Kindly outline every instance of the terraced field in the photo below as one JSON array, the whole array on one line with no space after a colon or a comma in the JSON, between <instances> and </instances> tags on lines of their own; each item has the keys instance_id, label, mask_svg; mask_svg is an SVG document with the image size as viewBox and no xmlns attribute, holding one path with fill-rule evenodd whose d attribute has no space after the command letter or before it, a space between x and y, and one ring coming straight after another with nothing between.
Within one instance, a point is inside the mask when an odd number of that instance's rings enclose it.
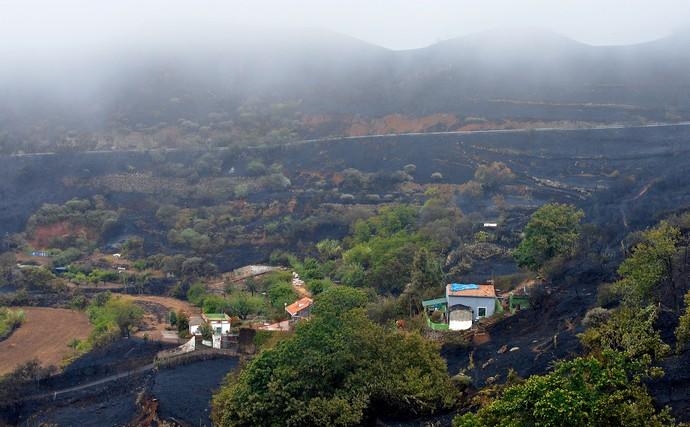
<instances>
[{"instance_id":1,"label":"terraced field","mask_svg":"<svg viewBox=\"0 0 690 427\"><path fill-rule=\"evenodd\" d=\"M91 331L91 326L86 315L78 311L52 308L24 307L25 321L8 339L0 343L0 375L12 371L16 366L36 358L45 366L54 365L58 366L63 358L72 350L67 345L73 338L85 339Z\"/></svg>"}]
</instances>

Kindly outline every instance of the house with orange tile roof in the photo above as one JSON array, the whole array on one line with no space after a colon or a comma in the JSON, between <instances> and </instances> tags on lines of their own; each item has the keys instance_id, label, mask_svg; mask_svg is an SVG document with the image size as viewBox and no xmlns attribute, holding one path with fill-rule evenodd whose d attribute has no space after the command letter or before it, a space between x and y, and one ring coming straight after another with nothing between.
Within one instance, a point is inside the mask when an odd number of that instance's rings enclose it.
<instances>
[{"instance_id":1,"label":"house with orange tile roof","mask_svg":"<svg viewBox=\"0 0 690 427\"><path fill-rule=\"evenodd\" d=\"M449 329L469 329L473 323L482 318L493 316L496 305L496 293L493 283L478 284L463 284L451 283L446 286L446 297L448 309Z\"/></svg>"},{"instance_id":2,"label":"house with orange tile roof","mask_svg":"<svg viewBox=\"0 0 690 427\"><path fill-rule=\"evenodd\" d=\"M304 297L287 306L286 305L285 310L291 315L292 320L296 320L308 317L310 314L311 308L313 304L313 300L308 297Z\"/></svg>"},{"instance_id":3,"label":"house with orange tile roof","mask_svg":"<svg viewBox=\"0 0 690 427\"><path fill-rule=\"evenodd\" d=\"M422 302L431 328L438 330L463 330L470 329L475 322L483 318L492 316L496 310L497 302L497 296L493 283L475 284L467 284L451 283L446 286L445 298L439 298Z\"/></svg>"}]
</instances>

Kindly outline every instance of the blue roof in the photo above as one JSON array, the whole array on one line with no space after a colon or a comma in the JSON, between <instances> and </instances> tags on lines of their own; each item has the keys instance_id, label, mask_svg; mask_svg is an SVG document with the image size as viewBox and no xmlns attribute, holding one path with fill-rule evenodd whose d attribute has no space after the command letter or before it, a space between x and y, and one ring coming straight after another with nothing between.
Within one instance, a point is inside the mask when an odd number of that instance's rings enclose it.
<instances>
[{"instance_id":1,"label":"blue roof","mask_svg":"<svg viewBox=\"0 0 690 427\"><path fill-rule=\"evenodd\" d=\"M450 285L450 290L453 292L457 292L467 290L475 289L479 289L479 286L476 284L463 284L453 283L451 284Z\"/></svg>"}]
</instances>

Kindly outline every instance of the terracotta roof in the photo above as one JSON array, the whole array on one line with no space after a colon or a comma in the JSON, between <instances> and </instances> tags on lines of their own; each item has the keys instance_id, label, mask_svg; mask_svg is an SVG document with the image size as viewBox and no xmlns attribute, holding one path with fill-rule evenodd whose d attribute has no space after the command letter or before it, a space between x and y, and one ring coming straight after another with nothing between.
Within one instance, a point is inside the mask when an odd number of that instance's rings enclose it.
<instances>
[{"instance_id":1,"label":"terracotta roof","mask_svg":"<svg viewBox=\"0 0 690 427\"><path fill-rule=\"evenodd\" d=\"M446 288L446 294L449 296L462 297L460 296L475 297L486 297L495 298L496 296L495 288L493 284L484 284L476 285L476 288L472 288L460 290L451 290L451 284L448 284Z\"/></svg>"},{"instance_id":2,"label":"terracotta roof","mask_svg":"<svg viewBox=\"0 0 690 427\"><path fill-rule=\"evenodd\" d=\"M303 310L309 307L313 304L313 299L306 297L304 297L285 307L286 311L292 316L295 316L298 312Z\"/></svg>"}]
</instances>

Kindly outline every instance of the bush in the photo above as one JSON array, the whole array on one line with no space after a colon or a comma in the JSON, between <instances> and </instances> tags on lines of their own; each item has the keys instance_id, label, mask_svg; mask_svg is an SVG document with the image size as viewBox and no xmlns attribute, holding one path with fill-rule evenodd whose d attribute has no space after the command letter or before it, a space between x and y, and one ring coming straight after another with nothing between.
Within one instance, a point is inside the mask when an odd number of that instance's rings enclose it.
<instances>
[{"instance_id":1,"label":"bush","mask_svg":"<svg viewBox=\"0 0 690 427\"><path fill-rule=\"evenodd\" d=\"M403 171L406 173L411 175L415 173L417 168L416 165L412 164L408 164L403 167Z\"/></svg>"},{"instance_id":2,"label":"bush","mask_svg":"<svg viewBox=\"0 0 690 427\"><path fill-rule=\"evenodd\" d=\"M454 386L460 390L464 390L472 386L473 382L471 377L465 374L460 373L450 378Z\"/></svg>"},{"instance_id":3,"label":"bush","mask_svg":"<svg viewBox=\"0 0 690 427\"><path fill-rule=\"evenodd\" d=\"M174 327L177 323L177 315L174 311L170 311L169 314L169 322L170 326Z\"/></svg>"},{"instance_id":4,"label":"bush","mask_svg":"<svg viewBox=\"0 0 690 427\"><path fill-rule=\"evenodd\" d=\"M267 169L263 162L257 159L254 159L249 162L246 169L248 175L253 176L259 176L264 175L267 171Z\"/></svg>"},{"instance_id":5,"label":"bush","mask_svg":"<svg viewBox=\"0 0 690 427\"><path fill-rule=\"evenodd\" d=\"M313 296L316 296L329 289L333 284L332 280L326 279L318 279L316 280L311 280L308 282L306 282L306 286Z\"/></svg>"},{"instance_id":6,"label":"bush","mask_svg":"<svg viewBox=\"0 0 690 427\"><path fill-rule=\"evenodd\" d=\"M11 335L13 331L21 325L24 321L25 316L23 310L12 310L5 308L0 307L0 340L4 339Z\"/></svg>"},{"instance_id":7,"label":"bush","mask_svg":"<svg viewBox=\"0 0 690 427\"><path fill-rule=\"evenodd\" d=\"M579 236L580 228L580 222L584 215L583 211L572 205L554 203L544 205L533 213L524 231L525 237L514 252L514 256L520 266L527 267L535 271L541 269L547 261L559 256L568 256L572 254Z\"/></svg>"},{"instance_id":8,"label":"bush","mask_svg":"<svg viewBox=\"0 0 690 427\"><path fill-rule=\"evenodd\" d=\"M587 311L582 321L583 326L587 328L592 327L596 327L606 322L610 319L611 315L610 311L604 308L600 307L596 307Z\"/></svg>"},{"instance_id":9,"label":"bush","mask_svg":"<svg viewBox=\"0 0 690 427\"><path fill-rule=\"evenodd\" d=\"M611 313L610 317L606 322L589 328L583 333L578 335L584 347L590 352L598 355L610 350L619 352L632 360L658 360L669 353L670 347L663 342L658 331L653 328L658 315L658 309L654 306L649 306L643 309L622 307Z\"/></svg>"},{"instance_id":10,"label":"bush","mask_svg":"<svg viewBox=\"0 0 690 427\"><path fill-rule=\"evenodd\" d=\"M196 283L190 287L186 295L189 302L199 307L203 306L204 299L206 296L206 290L203 284L199 283Z\"/></svg>"},{"instance_id":11,"label":"bush","mask_svg":"<svg viewBox=\"0 0 690 427\"><path fill-rule=\"evenodd\" d=\"M176 317L176 323L178 332L180 335L189 333L189 319L188 315L184 312L180 310L177 314Z\"/></svg>"},{"instance_id":12,"label":"bush","mask_svg":"<svg viewBox=\"0 0 690 427\"><path fill-rule=\"evenodd\" d=\"M268 293L269 301L272 307L278 310L282 310L285 306L292 303L297 300L298 294L294 290L290 284L284 283L275 285L269 288Z\"/></svg>"}]
</instances>

